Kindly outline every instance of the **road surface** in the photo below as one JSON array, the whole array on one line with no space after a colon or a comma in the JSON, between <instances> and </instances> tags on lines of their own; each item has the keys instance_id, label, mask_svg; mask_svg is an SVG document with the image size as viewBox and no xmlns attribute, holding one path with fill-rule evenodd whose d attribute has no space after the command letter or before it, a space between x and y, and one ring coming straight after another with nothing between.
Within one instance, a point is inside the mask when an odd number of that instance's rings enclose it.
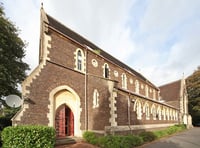
<instances>
[{"instance_id":1,"label":"road surface","mask_svg":"<svg viewBox=\"0 0 200 148\"><path fill-rule=\"evenodd\" d=\"M152 142L139 147L137 148L200 148L200 127L195 127L193 128L188 130L177 134L170 137L161 139L157 141Z\"/></svg>"}]
</instances>

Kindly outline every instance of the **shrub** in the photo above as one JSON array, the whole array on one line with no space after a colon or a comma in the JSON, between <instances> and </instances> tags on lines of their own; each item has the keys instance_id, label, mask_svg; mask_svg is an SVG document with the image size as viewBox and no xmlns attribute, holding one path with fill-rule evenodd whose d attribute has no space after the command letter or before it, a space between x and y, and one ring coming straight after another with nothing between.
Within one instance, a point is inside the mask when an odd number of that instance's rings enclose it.
<instances>
[{"instance_id":1,"label":"shrub","mask_svg":"<svg viewBox=\"0 0 200 148\"><path fill-rule=\"evenodd\" d=\"M83 133L83 138L84 138L86 142L96 145L97 144L97 140L98 140L96 135L94 135L96 134L90 131L87 131Z\"/></svg>"},{"instance_id":2,"label":"shrub","mask_svg":"<svg viewBox=\"0 0 200 148\"><path fill-rule=\"evenodd\" d=\"M143 132L139 134L140 138L141 136L143 140L145 142L150 142L156 139L156 135L152 132L146 131L148 132Z\"/></svg>"},{"instance_id":3,"label":"shrub","mask_svg":"<svg viewBox=\"0 0 200 148\"><path fill-rule=\"evenodd\" d=\"M2 132L2 134L3 148L17 148L21 147L30 148L42 148L40 147L47 148L53 148L55 143L55 130L53 127L41 126L18 126L14 127L6 127Z\"/></svg>"},{"instance_id":4,"label":"shrub","mask_svg":"<svg viewBox=\"0 0 200 148\"><path fill-rule=\"evenodd\" d=\"M132 135L130 135L125 138L128 139L131 144L131 147L135 146L139 146L143 144L144 142L142 138L143 137Z\"/></svg>"},{"instance_id":5,"label":"shrub","mask_svg":"<svg viewBox=\"0 0 200 148\"><path fill-rule=\"evenodd\" d=\"M187 127L186 126L181 124L182 125L175 125L168 128L166 129L168 130L166 130L169 135L183 130Z\"/></svg>"},{"instance_id":6,"label":"shrub","mask_svg":"<svg viewBox=\"0 0 200 148\"><path fill-rule=\"evenodd\" d=\"M131 135L127 136L108 136L100 137L98 140L98 145L102 148L130 148L132 147L141 145L143 142L142 138L137 136Z\"/></svg>"},{"instance_id":7,"label":"shrub","mask_svg":"<svg viewBox=\"0 0 200 148\"><path fill-rule=\"evenodd\" d=\"M160 130L162 131L155 131L153 132L157 139L168 135L168 133L164 130Z\"/></svg>"},{"instance_id":8,"label":"shrub","mask_svg":"<svg viewBox=\"0 0 200 148\"><path fill-rule=\"evenodd\" d=\"M184 131L182 130L186 129L186 126L181 124L182 125L176 125L172 126L160 131L155 131L153 132L156 137L159 138L173 134L177 132Z\"/></svg>"}]
</instances>

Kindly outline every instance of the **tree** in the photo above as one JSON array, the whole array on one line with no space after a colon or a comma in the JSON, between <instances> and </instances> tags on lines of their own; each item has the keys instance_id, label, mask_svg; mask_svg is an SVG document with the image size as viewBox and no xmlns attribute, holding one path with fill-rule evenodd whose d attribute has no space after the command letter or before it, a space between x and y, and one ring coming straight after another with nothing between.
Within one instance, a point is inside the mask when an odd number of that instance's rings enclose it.
<instances>
[{"instance_id":1,"label":"tree","mask_svg":"<svg viewBox=\"0 0 200 148\"><path fill-rule=\"evenodd\" d=\"M18 89L18 84L19 84L25 79L26 75L26 70L29 70L29 65L23 62L23 59L25 55L25 50L26 45L18 35L19 31L13 23L5 16L3 7L1 3L0 4L0 98L1 98L10 94L15 94L20 95L20 93Z\"/></svg>"},{"instance_id":2,"label":"tree","mask_svg":"<svg viewBox=\"0 0 200 148\"><path fill-rule=\"evenodd\" d=\"M193 74L186 79L186 83L188 95L189 105L189 113L192 115L193 121L194 126L195 124L199 124L200 122L200 67L198 67L197 70L195 70Z\"/></svg>"}]
</instances>

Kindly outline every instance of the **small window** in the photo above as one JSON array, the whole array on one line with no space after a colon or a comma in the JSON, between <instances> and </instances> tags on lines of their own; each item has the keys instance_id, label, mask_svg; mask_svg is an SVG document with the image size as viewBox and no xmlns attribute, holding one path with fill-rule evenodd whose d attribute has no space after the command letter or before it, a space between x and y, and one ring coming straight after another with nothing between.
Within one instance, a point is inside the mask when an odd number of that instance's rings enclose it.
<instances>
[{"instance_id":1,"label":"small window","mask_svg":"<svg viewBox=\"0 0 200 148\"><path fill-rule=\"evenodd\" d=\"M157 110L157 115L159 120L163 119L162 118L162 115L160 105Z\"/></svg>"},{"instance_id":2,"label":"small window","mask_svg":"<svg viewBox=\"0 0 200 148\"><path fill-rule=\"evenodd\" d=\"M156 114L157 116L156 112L157 114L156 109L156 108L154 104L153 104L151 109L152 117L153 115L153 120L156 120Z\"/></svg>"},{"instance_id":3,"label":"small window","mask_svg":"<svg viewBox=\"0 0 200 148\"><path fill-rule=\"evenodd\" d=\"M105 63L103 67L104 68L103 73L104 78L109 78L109 71L110 71L109 67L107 63Z\"/></svg>"},{"instance_id":4,"label":"small window","mask_svg":"<svg viewBox=\"0 0 200 148\"><path fill-rule=\"evenodd\" d=\"M145 93L146 97L149 97L149 90L148 85L145 85Z\"/></svg>"},{"instance_id":5,"label":"small window","mask_svg":"<svg viewBox=\"0 0 200 148\"><path fill-rule=\"evenodd\" d=\"M127 78L125 73L123 73L122 76L122 88L127 89Z\"/></svg>"},{"instance_id":6,"label":"small window","mask_svg":"<svg viewBox=\"0 0 200 148\"><path fill-rule=\"evenodd\" d=\"M134 105L134 111L136 111L136 115L138 120L141 120L142 118L142 107L140 101L137 100Z\"/></svg>"},{"instance_id":7,"label":"small window","mask_svg":"<svg viewBox=\"0 0 200 148\"><path fill-rule=\"evenodd\" d=\"M82 54L80 50L78 52L77 60L78 70L82 71Z\"/></svg>"},{"instance_id":8,"label":"small window","mask_svg":"<svg viewBox=\"0 0 200 148\"><path fill-rule=\"evenodd\" d=\"M163 119L164 120L166 120L166 111L164 107L162 111Z\"/></svg>"},{"instance_id":9,"label":"small window","mask_svg":"<svg viewBox=\"0 0 200 148\"><path fill-rule=\"evenodd\" d=\"M145 103L144 110L146 118L146 120L149 120L150 118L150 113L149 104L147 103Z\"/></svg>"},{"instance_id":10,"label":"small window","mask_svg":"<svg viewBox=\"0 0 200 148\"><path fill-rule=\"evenodd\" d=\"M74 55L75 53L75 70L77 70L81 72L84 72L85 70L84 65L85 65L84 61L85 62L84 54L82 50L78 48L75 52Z\"/></svg>"},{"instance_id":11,"label":"small window","mask_svg":"<svg viewBox=\"0 0 200 148\"><path fill-rule=\"evenodd\" d=\"M139 93L139 81L137 79L135 82L135 91L138 95Z\"/></svg>"},{"instance_id":12,"label":"small window","mask_svg":"<svg viewBox=\"0 0 200 148\"><path fill-rule=\"evenodd\" d=\"M99 107L99 94L96 88L93 93L93 108L95 108Z\"/></svg>"}]
</instances>

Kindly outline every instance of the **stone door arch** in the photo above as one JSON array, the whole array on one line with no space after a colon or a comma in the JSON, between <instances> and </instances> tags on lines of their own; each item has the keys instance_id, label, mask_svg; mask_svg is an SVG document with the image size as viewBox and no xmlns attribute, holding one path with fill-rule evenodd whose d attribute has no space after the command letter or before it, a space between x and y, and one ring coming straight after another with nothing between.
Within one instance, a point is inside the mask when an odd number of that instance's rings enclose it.
<instances>
[{"instance_id":1,"label":"stone door arch","mask_svg":"<svg viewBox=\"0 0 200 148\"><path fill-rule=\"evenodd\" d=\"M49 112L47 115L47 116L49 119L49 126L51 126L56 128L56 115L62 107L63 110L68 111L66 109L70 109L71 113L73 113L74 121L73 125L74 127L73 135L76 136L81 137L82 135L81 129L80 128L81 124L80 119L81 112L82 110L80 106L80 98L76 92L74 90L67 86L59 86L51 91L49 99L50 99L50 105L48 106L49 110ZM69 133L65 135L69 137ZM63 108L64 105L64 109Z\"/></svg>"}]
</instances>

